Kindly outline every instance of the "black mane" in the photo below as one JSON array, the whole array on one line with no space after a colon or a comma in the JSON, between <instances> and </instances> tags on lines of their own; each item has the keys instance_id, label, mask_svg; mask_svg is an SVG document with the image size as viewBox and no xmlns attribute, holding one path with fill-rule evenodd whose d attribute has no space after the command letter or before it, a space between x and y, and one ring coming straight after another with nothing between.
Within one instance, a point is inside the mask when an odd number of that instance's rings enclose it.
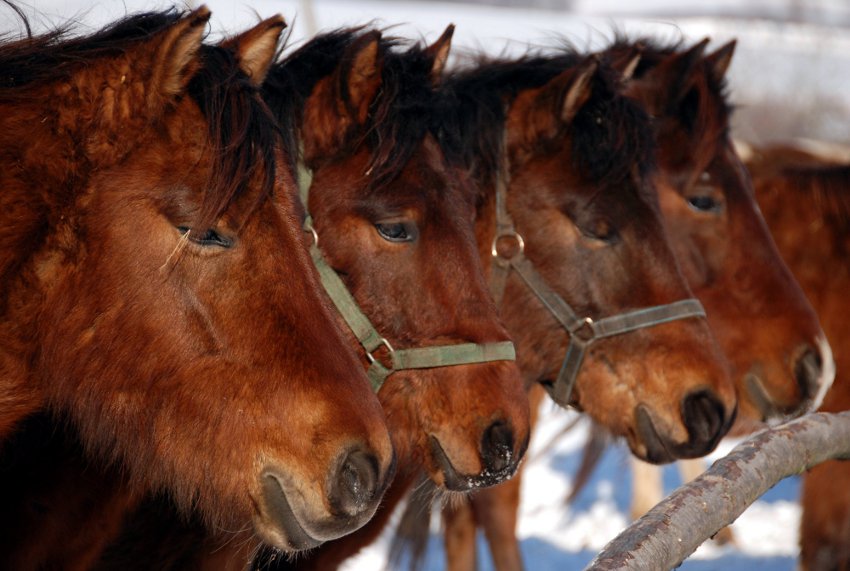
<instances>
[{"instance_id":1,"label":"black mane","mask_svg":"<svg viewBox=\"0 0 850 571\"><path fill-rule=\"evenodd\" d=\"M498 174L502 160L502 143L508 106L520 92L541 87L561 73L582 63L586 59L571 49L564 49L553 55L533 54L514 60L480 60L475 68L454 73L445 80L443 90L445 95L442 139L449 157L458 157L464 167L470 170L475 178L487 184ZM620 75L605 64L595 76L591 99L584 105L571 123L566 127L572 140L574 166L582 170L595 184L614 183L627 177L635 164L643 173L654 165L654 143L649 118L637 103L620 95Z\"/></svg>"},{"instance_id":2,"label":"black mane","mask_svg":"<svg viewBox=\"0 0 850 571\"><path fill-rule=\"evenodd\" d=\"M717 78L714 74L709 72L708 64L704 59L700 64L703 72L689 79L695 82L692 89L686 93L684 99L665 111L668 115L676 117L692 137L701 137L707 146L713 144L718 137L729 136L730 122L734 108L730 103L728 84L725 77ZM641 56L634 73L634 79L640 79L671 55L683 52L687 49L681 41L663 43L650 37L640 37L632 39L619 35L605 53L627 53L638 47Z\"/></svg>"},{"instance_id":3,"label":"black mane","mask_svg":"<svg viewBox=\"0 0 850 571\"><path fill-rule=\"evenodd\" d=\"M361 143L367 144L371 151L371 188L381 188L396 177L429 132L436 133L438 122L437 106L439 101L431 80L432 57L418 44L405 47L399 39L381 37L379 44L379 59L383 62L381 87L370 107L365 130L350 133L350 140L344 145L349 152L354 152ZM266 98L283 130L299 138L305 102L319 81L332 73L340 63L348 47L369 31L362 27L341 29L321 34L288 56L270 72L265 85Z\"/></svg>"}]
</instances>

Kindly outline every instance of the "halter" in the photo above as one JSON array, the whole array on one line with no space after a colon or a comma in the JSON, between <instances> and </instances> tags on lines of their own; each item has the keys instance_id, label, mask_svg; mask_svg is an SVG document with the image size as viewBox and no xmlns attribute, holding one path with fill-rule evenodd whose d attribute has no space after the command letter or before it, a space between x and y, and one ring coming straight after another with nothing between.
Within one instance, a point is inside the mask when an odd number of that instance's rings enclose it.
<instances>
[{"instance_id":1,"label":"halter","mask_svg":"<svg viewBox=\"0 0 850 571\"><path fill-rule=\"evenodd\" d=\"M497 306L501 305L508 275L513 268L528 287L566 331L569 338L567 350L557 378L553 384L546 387L552 399L562 406L567 406L586 352L589 346L598 340L681 319L707 316L700 302L693 298L631 311L595 320L589 317L580 317L572 307L550 287L524 254L524 240L515 228L506 206L507 192L509 178L507 152L503 151L500 172L496 182L496 232L491 248L493 262L490 289ZM511 255L501 255L497 246L499 240L509 238L516 242Z\"/></svg>"},{"instance_id":2,"label":"halter","mask_svg":"<svg viewBox=\"0 0 850 571\"><path fill-rule=\"evenodd\" d=\"M327 262L318 246L318 236L308 209L308 196L312 181L312 172L301 161L298 166L298 184L301 198L306 214L303 229L312 234L313 239L310 248L310 255L319 274L320 280L331 300L365 351L369 364L367 375L375 392L379 391L387 377L397 371L441 367L497 361L515 361L515 350L512 341L484 343L470 343L424 347L395 350L391 345L375 328L359 307L356 301L339 276ZM372 354L383 345L389 351L390 365L386 366Z\"/></svg>"}]
</instances>

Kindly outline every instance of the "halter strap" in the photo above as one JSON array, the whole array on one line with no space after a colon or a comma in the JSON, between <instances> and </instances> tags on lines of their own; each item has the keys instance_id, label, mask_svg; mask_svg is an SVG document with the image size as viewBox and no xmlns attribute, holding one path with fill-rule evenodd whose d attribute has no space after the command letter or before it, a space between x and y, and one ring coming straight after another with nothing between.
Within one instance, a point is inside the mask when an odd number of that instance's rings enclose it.
<instances>
[{"instance_id":1,"label":"halter strap","mask_svg":"<svg viewBox=\"0 0 850 571\"><path fill-rule=\"evenodd\" d=\"M512 341L484 343L470 343L412 348L396 350L376 329L362 311L354 298L339 276L327 262L318 246L318 236L308 209L309 190L312 183L312 172L300 161L297 172L300 197L306 213L303 229L313 235L313 242L310 248L310 255L316 267L322 284L340 314L365 350L369 365L367 375L375 392L379 390L388 376L397 371L472 364L504 360L515 361L515 350ZM388 350L390 366L386 366L372 354L383 345Z\"/></svg>"},{"instance_id":2,"label":"halter strap","mask_svg":"<svg viewBox=\"0 0 850 571\"><path fill-rule=\"evenodd\" d=\"M509 272L514 270L568 334L569 342L559 373L554 383L546 388L553 400L563 406L567 406L588 347L597 340L627 333L681 319L706 316L702 304L694 298L625 312L596 320L586 317L582 318L566 301L551 288L524 253L524 240L515 228L506 206L509 171L507 155L503 147L499 174L496 180L496 233L491 246L491 253L493 260L490 289L497 306L501 305ZM508 256L501 255L498 248L499 241L507 238L513 239L515 243L513 254Z\"/></svg>"}]
</instances>

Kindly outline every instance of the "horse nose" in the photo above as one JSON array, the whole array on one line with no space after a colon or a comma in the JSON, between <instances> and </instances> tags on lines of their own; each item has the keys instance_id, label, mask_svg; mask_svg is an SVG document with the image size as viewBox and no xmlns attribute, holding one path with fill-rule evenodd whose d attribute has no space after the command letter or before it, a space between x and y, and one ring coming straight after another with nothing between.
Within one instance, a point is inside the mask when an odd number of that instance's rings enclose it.
<instances>
[{"instance_id":1,"label":"horse nose","mask_svg":"<svg viewBox=\"0 0 850 571\"><path fill-rule=\"evenodd\" d=\"M689 393L682 401L682 416L689 433L689 444L692 448L694 453L703 454L712 450L728 429L731 419L727 419L725 407L718 397L706 389Z\"/></svg>"},{"instance_id":2,"label":"horse nose","mask_svg":"<svg viewBox=\"0 0 850 571\"><path fill-rule=\"evenodd\" d=\"M339 464L335 473L330 476L328 497L331 504L338 512L353 517L373 508L380 487L379 468L379 462L376 456L360 449L354 449Z\"/></svg>"},{"instance_id":3,"label":"horse nose","mask_svg":"<svg viewBox=\"0 0 850 571\"><path fill-rule=\"evenodd\" d=\"M483 465L486 471L493 473L498 473L504 471L510 467L513 462L514 434L510 426L505 421L496 421L487 428L484 432L481 441L480 451Z\"/></svg>"},{"instance_id":4,"label":"horse nose","mask_svg":"<svg viewBox=\"0 0 850 571\"><path fill-rule=\"evenodd\" d=\"M796 352L800 355L794 364L793 370L795 378L800 390L801 400L807 400L818 393L822 375L823 363L820 352L808 345L804 345Z\"/></svg>"}]
</instances>

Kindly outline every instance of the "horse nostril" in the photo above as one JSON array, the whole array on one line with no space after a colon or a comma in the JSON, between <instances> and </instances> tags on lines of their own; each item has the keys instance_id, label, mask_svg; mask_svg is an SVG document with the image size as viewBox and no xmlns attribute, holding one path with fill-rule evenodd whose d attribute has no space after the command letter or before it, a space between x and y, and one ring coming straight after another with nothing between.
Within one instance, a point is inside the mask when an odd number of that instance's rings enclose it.
<instances>
[{"instance_id":1,"label":"horse nostril","mask_svg":"<svg viewBox=\"0 0 850 571\"><path fill-rule=\"evenodd\" d=\"M818 391L818 386L822 373L823 364L820 352L811 347L806 345L801 348L801 355L794 364L794 375L800 389L801 395L801 400L806 400L814 396Z\"/></svg>"},{"instance_id":2,"label":"horse nostril","mask_svg":"<svg viewBox=\"0 0 850 571\"><path fill-rule=\"evenodd\" d=\"M719 398L709 391L702 390L688 394L684 399L682 405L682 416L689 433L689 439L691 444L701 447L709 446L713 447L725 432L725 409Z\"/></svg>"},{"instance_id":3,"label":"horse nostril","mask_svg":"<svg viewBox=\"0 0 850 571\"><path fill-rule=\"evenodd\" d=\"M331 475L329 498L332 506L340 512L349 516L355 516L372 507L379 487L379 462L374 455L358 449L349 453L340 464L335 474Z\"/></svg>"},{"instance_id":4,"label":"horse nostril","mask_svg":"<svg viewBox=\"0 0 850 571\"><path fill-rule=\"evenodd\" d=\"M505 421L496 421L485 430L482 437L480 450L483 464L485 470L496 473L504 471L512 465L513 458L514 438L513 430Z\"/></svg>"}]
</instances>

